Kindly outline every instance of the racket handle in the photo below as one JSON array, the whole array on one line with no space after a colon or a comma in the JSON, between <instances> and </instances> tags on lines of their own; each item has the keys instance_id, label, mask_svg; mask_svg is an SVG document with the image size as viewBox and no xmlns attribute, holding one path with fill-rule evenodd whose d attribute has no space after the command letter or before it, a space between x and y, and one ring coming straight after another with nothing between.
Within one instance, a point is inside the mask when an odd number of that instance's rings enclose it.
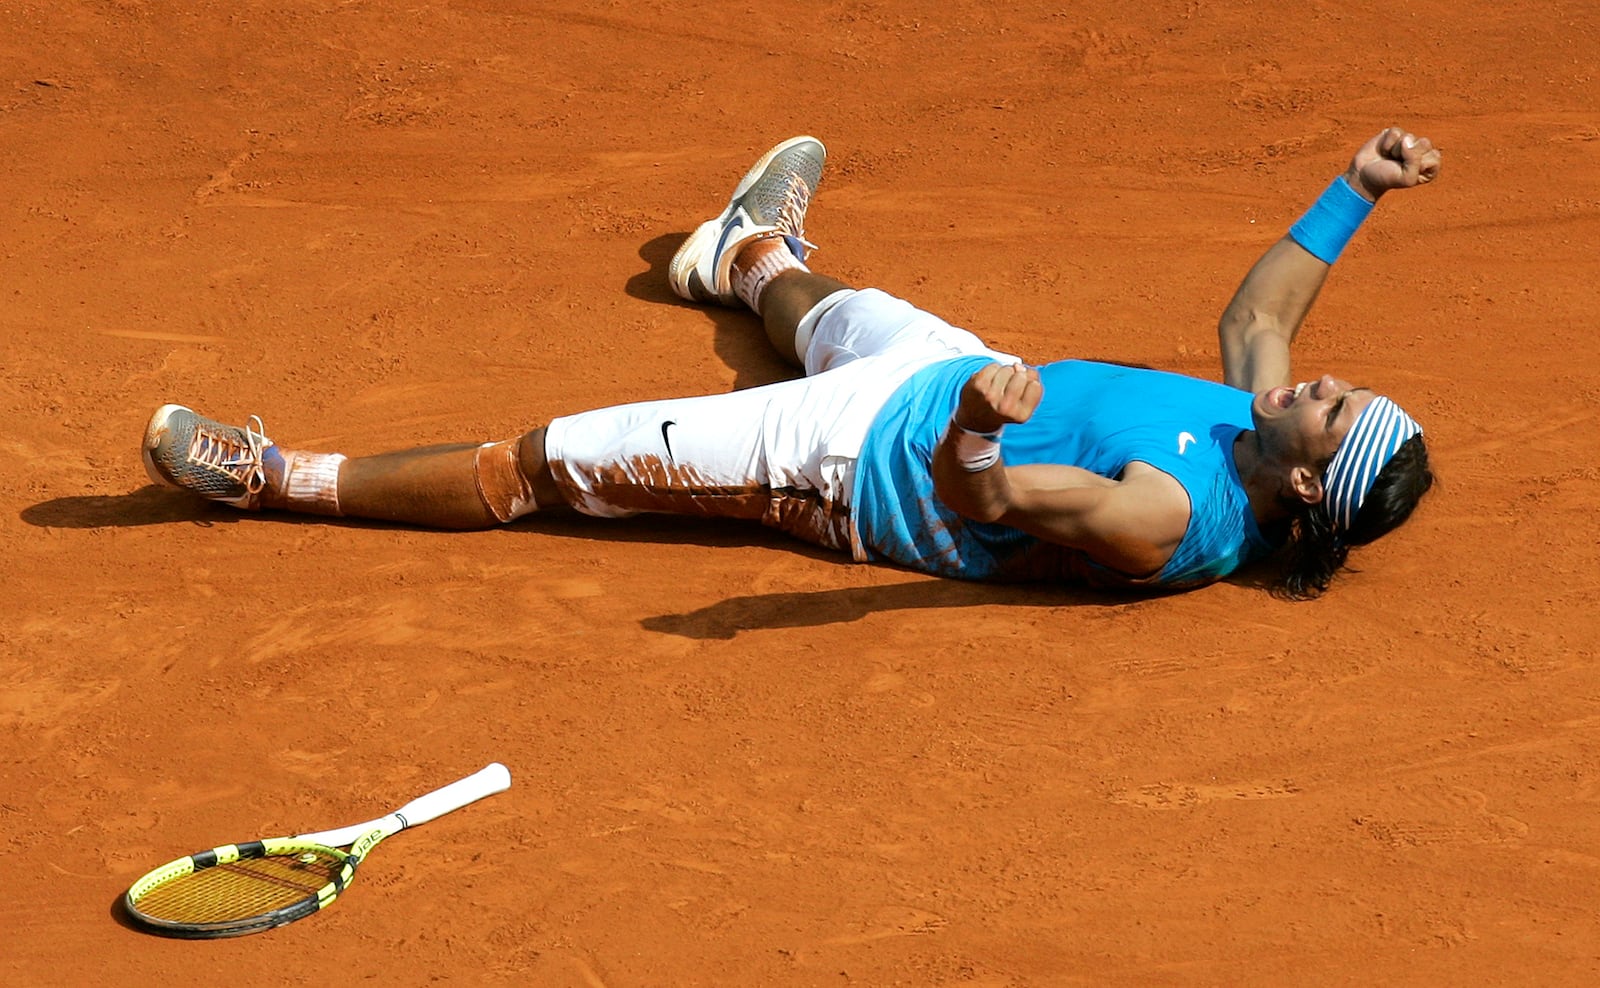
<instances>
[{"instance_id":1,"label":"racket handle","mask_svg":"<svg viewBox=\"0 0 1600 988\"><path fill-rule=\"evenodd\" d=\"M485 797L504 791L511 786L510 772L503 764L496 762L473 774L413 800L398 810L395 815L401 818L403 827L420 825Z\"/></svg>"},{"instance_id":2,"label":"racket handle","mask_svg":"<svg viewBox=\"0 0 1600 988\"><path fill-rule=\"evenodd\" d=\"M381 818L333 830L300 835L298 839L337 848L348 846L359 837L375 829L382 829L385 837L411 826L421 824L487 796L506 790L511 784L509 771L501 763L492 763L478 772L413 800L399 810Z\"/></svg>"}]
</instances>

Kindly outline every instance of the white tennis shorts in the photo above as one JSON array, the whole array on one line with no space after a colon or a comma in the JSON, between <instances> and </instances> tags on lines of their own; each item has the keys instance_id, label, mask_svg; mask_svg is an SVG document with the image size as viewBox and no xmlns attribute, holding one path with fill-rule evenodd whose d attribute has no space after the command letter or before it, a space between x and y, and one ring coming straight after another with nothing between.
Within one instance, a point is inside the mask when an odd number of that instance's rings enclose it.
<instances>
[{"instance_id":1,"label":"white tennis shorts","mask_svg":"<svg viewBox=\"0 0 1600 988\"><path fill-rule=\"evenodd\" d=\"M801 324L806 377L724 394L620 405L554 419L546 430L546 453L553 476L569 504L586 515L617 518L650 512L755 520L815 543L866 559L849 518L855 464L872 421L894 391L922 366L959 356L986 355L1007 363L1018 358L989 349L977 336L881 291L868 289L836 291L813 307Z\"/></svg>"}]
</instances>

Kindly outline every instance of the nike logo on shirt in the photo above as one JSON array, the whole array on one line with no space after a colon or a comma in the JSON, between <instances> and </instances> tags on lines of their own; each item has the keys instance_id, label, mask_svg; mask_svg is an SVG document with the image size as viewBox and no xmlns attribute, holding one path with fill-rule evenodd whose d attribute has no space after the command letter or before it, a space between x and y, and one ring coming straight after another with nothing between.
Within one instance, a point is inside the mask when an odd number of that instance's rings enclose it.
<instances>
[{"instance_id":1,"label":"nike logo on shirt","mask_svg":"<svg viewBox=\"0 0 1600 988\"><path fill-rule=\"evenodd\" d=\"M1178 455L1184 455L1187 445L1192 444L1198 440L1190 433L1186 431L1180 433L1178 437Z\"/></svg>"}]
</instances>

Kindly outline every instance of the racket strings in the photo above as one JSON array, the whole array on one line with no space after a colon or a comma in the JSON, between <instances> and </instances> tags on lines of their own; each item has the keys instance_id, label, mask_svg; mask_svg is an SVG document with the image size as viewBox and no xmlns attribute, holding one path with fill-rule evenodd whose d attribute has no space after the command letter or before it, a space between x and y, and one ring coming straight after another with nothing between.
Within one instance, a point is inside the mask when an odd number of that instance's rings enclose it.
<instances>
[{"instance_id":1,"label":"racket strings","mask_svg":"<svg viewBox=\"0 0 1600 988\"><path fill-rule=\"evenodd\" d=\"M197 871L151 889L135 904L140 911L155 919L180 923L217 923L245 919L269 913L314 896L340 872L343 861L330 855L313 852L298 852L242 860Z\"/></svg>"}]
</instances>

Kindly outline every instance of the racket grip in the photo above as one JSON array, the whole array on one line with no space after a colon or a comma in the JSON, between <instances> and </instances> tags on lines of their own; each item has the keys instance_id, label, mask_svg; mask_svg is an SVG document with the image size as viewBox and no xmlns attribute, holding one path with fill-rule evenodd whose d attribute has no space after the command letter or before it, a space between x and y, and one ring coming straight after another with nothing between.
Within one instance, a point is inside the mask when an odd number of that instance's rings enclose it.
<instances>
[{"instance_id":1,"label":"racket grip","mask_svg":"<svg viewBox=\"0 0 1600 988\"><path fill-rule=\"evenodd\" d=\"M403 827L417 826L490 795L504 791L511 786L510 772L503 764L496 762L469 776L412 800L395 813L401 820Z\"/></svg>"}]
</instances>

